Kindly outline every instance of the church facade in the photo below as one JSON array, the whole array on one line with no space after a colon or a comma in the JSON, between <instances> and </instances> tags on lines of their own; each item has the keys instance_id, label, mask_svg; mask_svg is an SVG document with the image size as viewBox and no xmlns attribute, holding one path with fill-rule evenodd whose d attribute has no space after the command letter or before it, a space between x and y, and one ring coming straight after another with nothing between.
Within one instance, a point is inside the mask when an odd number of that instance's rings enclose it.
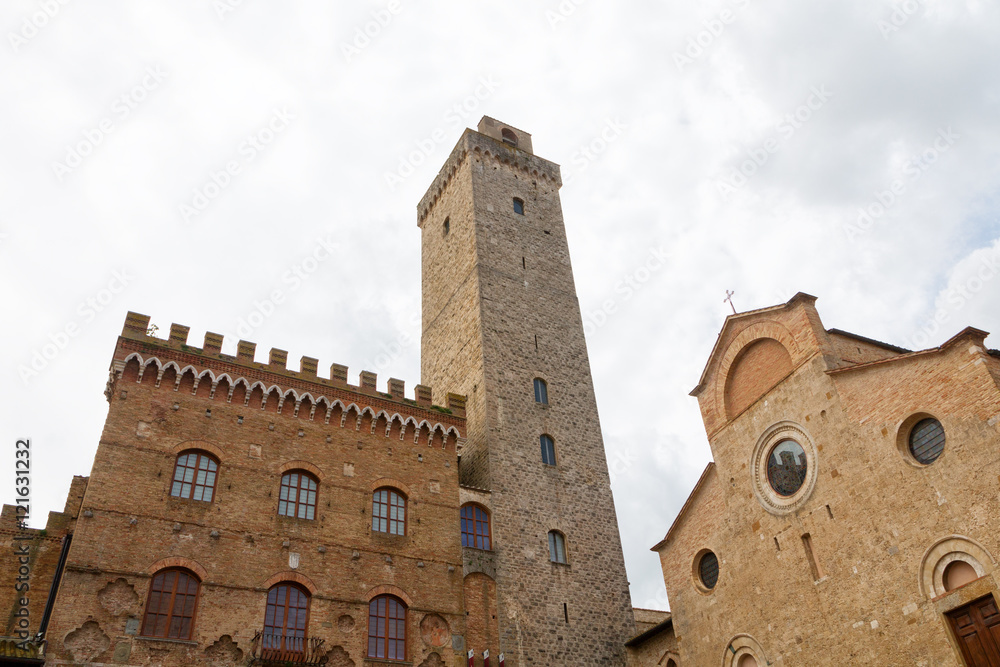
<instances>
[{"instance_id":1,"label":"church facade","mask_svg":"<svg viewBox=\"0 0 1000 667\"><path fill-rule=\"evenodd\" d=\"M76 478L64 512L50 515L49 531L19 527L15 508L5 508L0 533L11 546L24 542L34 592L27 613L6 585L0 600L12 612L0 648L4 660L51 665L190 665L469 666L625 665L625 643L636 631L559 199L560 167L533 154L530 134L485 117L476 131L466 130L418 208L423 260L422 384L408 397L401 379L381 385L367 370L351 385L346 367L334 363L327 375L310 356L289 367L286 352L274 348L259 362L254 343L239 341L235 355L224 354L222 336L208 332L200 346L188 339L188 327L173 323L166 338L156 337L148 316L129 313L114 351L106 393L110 408L89 478Z\"/></svg>"},{"instance_id":2,"label":"church facade","mask_svg":"<svg viewBox=\"0 0 1000 667\"><path fill-rule=\"evenodd\" d=\"M985 347L986 332L967 328L937 348L913 352L822 325L812 297L801 293L783 305L729 316L693 395L697 397L714 457L668 532L653 549L659 555L672 613L670 622L630 649L640 665L751 667L770 665L892 665L994 667L1000 664L1000 623L997 563L1000 547L1000 352Z\"/></svg>"}]
</instances>

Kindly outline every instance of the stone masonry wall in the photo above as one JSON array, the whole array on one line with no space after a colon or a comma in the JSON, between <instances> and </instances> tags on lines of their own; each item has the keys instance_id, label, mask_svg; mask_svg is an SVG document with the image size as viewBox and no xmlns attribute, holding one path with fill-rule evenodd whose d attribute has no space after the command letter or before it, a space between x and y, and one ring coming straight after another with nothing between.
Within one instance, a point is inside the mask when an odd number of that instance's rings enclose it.
<instances>
[{"instance_id":1,"label":"stone masonry wall","mask_svg":"<svg viewBox=\"0 0 1000 667\"><path fill-rule=\"evenodd\" d=\"M995 518L1000 516L1000 426L1000 392L990 371L994 360L982 346L982 332L961 335L940 349L911 355L864 353L865 365L854 366L828 354L834 346L820 334L815 344L790 351L797 370L732 421L718 427L710 438L717 473L700 491L659 551L683 664L727 664L727 646L757 645L771 664L960 665L961 661L944 612L983 594L998 595L995 569L1000 550ZM783 421L794 423L816 444L816 483L810 495L789 514L777 515L766 510L752 490L751 451L768 428ZM799 301L781 309L738 320L725 328L710 369L726 367L718 361L745 330L789 332L787 340L808 341L819 319L810 301ZM950 593L934 589L932 572L940 558L958 550L976 555L984 571L982 579ZM907 452L905 442L910 427L923 415L940 419L947 437L944 454L931 465L918 465ZM714 550L720 562L719 584L709 593L695 584L696 555L705 547ZM707 425L720 423L708 404L725 375L710 372L700 397ZM815 567L807 554L803 535L809 535Z\"/></svg>"},{"instance_id":2,"label":"stone masonry wall","mask_svg":"<svg viewBox=\"0 0 1000 667\"><path fill-rule=\"evenodd\" d=\"M464 311L450 315L456 322L440 329L467 328L481 339L476 344L481 360L463 354L474 347L467 343L459 355L451 354L425 323L422 380L451 391L450 380L458 376L476 408L467 410L469 440L488 447L501 646L509 665L600 665L625 664L624 643L634 632L622 552L558 192L558 166L469 130L464 134L441 174L457 169L449 182L439 176L420 205L424 244L424 303L440 303L443 294L456 294L457 271L449 277L427 263L441 255L439 244L462 240L476 263L478 294L476 321ZM445 217L474 223L474 245L465 237L442 240L438 227ZM549 562L548 531L559 530L566 535L568 565ZM539 436L544 433L554 437L557 465L545 466L541 462ZM535 404L532 383L536 376L548 382L549 405ZM471 180L472 196L464 189L449 199L449 189ZM513 212L513 197L524 201L524 216Z\"/></svg>"}]
</instances>

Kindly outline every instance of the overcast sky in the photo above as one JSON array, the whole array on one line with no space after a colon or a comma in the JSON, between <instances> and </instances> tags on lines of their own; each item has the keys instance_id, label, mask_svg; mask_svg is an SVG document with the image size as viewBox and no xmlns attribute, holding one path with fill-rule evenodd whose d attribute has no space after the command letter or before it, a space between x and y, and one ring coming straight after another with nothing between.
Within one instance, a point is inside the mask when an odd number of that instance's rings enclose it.
<instances>
[{"instance_id":1,"label":"overcast sky","mask_svg":"<svg viewBox=\"0 0 1000 667\"><path fill-rule=\"evenodd\" d=\"M662 538L711 455L695 401L690 396L727 312L726 289L740 311L782 303L799 290L816 295L824 324L910 348L935 346L967 325L1000 332L1000 197L1000 8L986 0L634 1L561 0L447 3L436 0L271 3L255 0L108 2L5 0L0 11L0 269L4 302L0 451L11 463L16 437L31 437L36 526L48 510L61 510L72 474L88 474L108 407L103 394L110 358L127 309L149 314L165 336L171 322L186 323L197 346L207 330L227 333L225 351L233 353L238 337L257 342L259 360L271 346L349 367L352 383L363 368L406 380L408 395L419 381L420 236L414 208L462 132L487 114L533 134L535 153L563 167L562 200L635 606L667 607L659 561L649 548ZM324 262L307 262L319 245L337 247ZM265 301L277 290L284 299L271 310ZM3 481L3 502L13 501L10 482Z\"/></svg>"}]
</instances>

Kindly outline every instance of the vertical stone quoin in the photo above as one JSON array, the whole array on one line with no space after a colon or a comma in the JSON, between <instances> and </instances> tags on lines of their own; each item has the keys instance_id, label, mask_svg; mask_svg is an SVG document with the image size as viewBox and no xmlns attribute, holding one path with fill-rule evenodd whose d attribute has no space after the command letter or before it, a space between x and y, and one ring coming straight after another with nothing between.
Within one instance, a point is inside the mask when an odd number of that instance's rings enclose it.
<instances>
[{"instance_id":1,"label":"vertical stone quoin","mask_svg":"<svg viewBox=\"0 0 1000 667\"><path fill-rule=\"evenodd\" d=\"M533 154L530 134L484 116L477 131L467 129L418 206L418 223L422 230L422 382L438 391L464 394L468 433L460 464L460 478L464 485L491 491L500 651L505 652L507 665L624 665L624 643L635 629L605 453L559 197L560 167ZM556 531L565 538L565 563L551 562L549 532ZM553 439L555 462L544 461L539 440L543 434ZM546 382L547 403L535 402L534 379Z\"/></svg>"}]
</instances>

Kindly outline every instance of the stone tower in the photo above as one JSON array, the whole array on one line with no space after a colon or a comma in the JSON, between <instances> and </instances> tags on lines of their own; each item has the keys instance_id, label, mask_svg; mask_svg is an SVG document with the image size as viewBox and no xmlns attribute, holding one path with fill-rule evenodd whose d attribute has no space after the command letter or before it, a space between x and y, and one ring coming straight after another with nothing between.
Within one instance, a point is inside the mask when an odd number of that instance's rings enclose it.
<instances>
[{"instance_id":1,"label":"stone tower","mask_svg":"<svg viewBox=\"0 0 1000 667\"><path fill-rule=\"evenodd\" d=\"M624 643L634 631L625 567L559 196L560 166L533 155L530 135L484 116L476 131L466 130L418 206L418 223L422 230L422 381L438 390L467 394L467 440L461 454L461 484L490 492L496 580L499 645L508 665L624 665ZM550 561L549 531L556 531L565 538L566 564ZM543 462L540 438L544 434L554 440L555 466ZM547 383L548 403L537 402L533 387L536 377Z\"/></svg>"}]
</instances>

